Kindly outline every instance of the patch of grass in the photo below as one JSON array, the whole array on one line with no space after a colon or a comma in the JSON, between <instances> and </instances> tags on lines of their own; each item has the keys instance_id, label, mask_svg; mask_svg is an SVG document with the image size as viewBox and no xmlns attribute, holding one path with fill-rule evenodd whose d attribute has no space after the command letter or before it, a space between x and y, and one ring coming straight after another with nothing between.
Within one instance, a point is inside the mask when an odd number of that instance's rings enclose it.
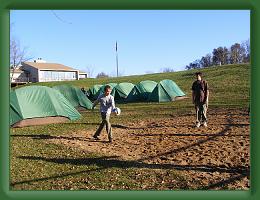
<instances>
[{"instance_id":1,"label":"patch of grass","mask_svg":"<svg viewBox=\"0 0 260 200\"><path fill-rule=\"evenodd\" d=\"M11 190L77 190L96 189L103 190L118 189L122 190L131 189L135 190L152 189L175 189L186 188L187 184L184 177L174 170L151 169L145 165L143 167L134 161L120 161L115 158L91 154L75 149L60 145L50 144L45 140L38 140L31 137L16 137L11 137L11 179Z\"/></svg>"}]
</instances>

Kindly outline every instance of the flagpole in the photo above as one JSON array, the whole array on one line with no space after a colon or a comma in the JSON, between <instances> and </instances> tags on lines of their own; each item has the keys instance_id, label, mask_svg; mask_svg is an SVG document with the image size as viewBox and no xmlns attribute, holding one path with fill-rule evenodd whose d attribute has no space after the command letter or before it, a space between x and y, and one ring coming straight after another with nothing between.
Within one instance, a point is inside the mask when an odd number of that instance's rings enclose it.
<instances>
[{"instance_id":1,"label":"flagpole","mask_svg":"<svg viewBox=\"0 0 260 200\"><path fill-rule=\"evenodd\" d=\"M117 73L117 78L118 76L118 58L117 45L117 40L116 42L116 59Z\"/></svg>"}]
</instances>

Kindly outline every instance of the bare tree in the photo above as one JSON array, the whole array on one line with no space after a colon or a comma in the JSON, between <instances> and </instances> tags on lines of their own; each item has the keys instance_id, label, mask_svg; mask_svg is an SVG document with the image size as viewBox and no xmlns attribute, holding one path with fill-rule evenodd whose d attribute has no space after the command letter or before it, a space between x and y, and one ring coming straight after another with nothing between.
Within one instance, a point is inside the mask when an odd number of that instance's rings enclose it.
<instances>
[{"instance_id":1,"label":"bare tree","mask_svg":"<svg viewBox=\"0 0 260 200\"><path fill-rule=\"evenodd\" d=\"M92 66L88 66L84 68L84 69L88 75L88 77L93 77L94 72L94 68Z\"/></svg>"},{"instance_id":2,"label":"bare tree","mask_svg":"<svg viewBox=\"0 0 260 200\"><path fill-rule=\"evenodd\" d=\"M201 68L201 64L199 59L196 60L189 64L189 66L185 66L187 67L185 68L189 70L190 69L196 69Z\"/></svg>"},{"instance_id":3,"label":"bare tree","mask_svg":"<svg viewBox=\"0 0 260 200\"><path fill-rule=\"evenodd\" d=\"M211 54L206 54L208 55L203 56L200 61L201 67L203 68L212 66L212 59Z\"/></svg>"},{"instance_id":4,"label":"bare tree","mask_svg":"<svg viewBox=\"0 0 260 200\"><path fill-rule=\"evenodd\" d=\"M163 73L174 72L174 70L170 68L169 68L165 67L167 68L162 68L160 71Z\"/></svg>"},{"instance_id":5,"label":"bare tree","mask_svg":"<svg viewBox=\"0 0 260 200\"><path fill-rule=\"evenodd\" d=\"M235 44L231 46L230 51L230 63L233 64L241 63L243 62L243 58L245 54L245 50L239 43L235 43Z\"/></svg>"},{"instance_id":6,"label":"bare tree","mask_svg":"<svg viewBox=\"0 0 260 200\"><path fill-rule=\"evenodd\" d=\"M244 52L245 50L244 54L245 53L244 55L243 62L250 62L250 40L249 39L245 41L240 45L244 48Z\"/></svg>"},{"instance_id":7,"label":"bare tree","mask_svg":"<svg viewBox=\"0 0 260 200\"><path fill-rule=\"evenodd\" d=\"M213 49L213 53L212 51L213 56L212 59L213 65L219 65L228 64L228 49L225 47L218 47L217 49Z\"/></svg>"},{"instance_id":8,"label":"bare tree","mask_svg":"<svg viewBox=\"0 0 260 200\"><path fill-rule=\"evenodd\" d=\"M186 65L185 68L187 70L191 70L192 68L192 66L190 65Z\"/></svg>"},{"instance_id":9,"label":"bare tree","mask_svg":"<svg viewBox=\"0 0 260 200\"><path fill-rule=\"evenodd\" d=\"M222 47L214 48L211 55L210 53L205 56L202 57L199 62L195 61L190 63L190 64L185 66L185 69L188 70L192 69L208 67L216 65L234 64L239 63L246 63L250 62L250 41L249 39L240 44L238 43L233 44L230 48L224 47Z\"/></svg>"},{"instance_id":10,"label":"bare tree","mask_svg":"<svg viewBox=\"0 0 260 200\"><path fill-rule=\"evenodd\" d=\"M97 74L96 78L106 78L110 76L106 74L107 73L101 72Z\"/></svg>"},{"instance_id":11,"label":"bare tree","mask_svg":"<svg viewBox=\"0 0 260 200\"><path fill-rule=\"evenodd\" d=\"M17 68L21 65L21 63L26 61L32 58L30 58L26 56L27 53L26 48L21 48L19 40L12 38L10 42L10 61L12 73L10 78L12 81L14 73Z\"/></svg>"}]
</instances>

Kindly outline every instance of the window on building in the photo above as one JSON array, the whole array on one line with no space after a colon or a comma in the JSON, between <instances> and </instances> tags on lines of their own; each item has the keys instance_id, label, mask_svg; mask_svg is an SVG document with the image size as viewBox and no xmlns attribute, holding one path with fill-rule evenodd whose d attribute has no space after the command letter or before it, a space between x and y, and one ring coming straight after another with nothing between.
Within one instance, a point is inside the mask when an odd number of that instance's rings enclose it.
<instances>
[{"instance_id":1,"label":"window on building","mask_svg":"<svg viewBox=\"0 0 260 200\"><path fill-rule=\"evenodd\" d=\"M71 80L75 80L76 78L76 72L72 72L58 71L41 71L39 75L41 81L45 82L50 81L58 81Z\"/></svg>"}]
</instances>

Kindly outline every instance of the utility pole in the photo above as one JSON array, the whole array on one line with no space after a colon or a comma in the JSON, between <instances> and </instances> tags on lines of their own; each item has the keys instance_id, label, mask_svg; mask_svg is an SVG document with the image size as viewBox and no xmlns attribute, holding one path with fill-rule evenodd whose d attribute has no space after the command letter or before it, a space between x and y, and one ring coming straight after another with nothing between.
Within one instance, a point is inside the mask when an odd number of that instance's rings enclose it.
<instances>
[{"instance_id":1,"label":"utility pole","mask_svg":"<svg viewBox=\"0 0 260 200\"><path fill-rule=\"evenodd\" d=\"M118 76L118 58L117 45L117 40L116 43L116 47L115 45L116 53L116 59L117 73L117 78Z\"/></svg>"}]
</instances>

